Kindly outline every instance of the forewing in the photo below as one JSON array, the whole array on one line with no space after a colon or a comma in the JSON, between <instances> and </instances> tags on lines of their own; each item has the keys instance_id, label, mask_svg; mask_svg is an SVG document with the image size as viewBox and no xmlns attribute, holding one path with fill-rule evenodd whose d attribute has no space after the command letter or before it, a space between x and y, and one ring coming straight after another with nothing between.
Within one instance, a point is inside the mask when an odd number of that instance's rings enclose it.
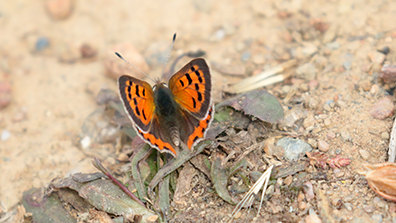
<instances>
[{"instance_id":1,"label":"forewing","mask_svg":"<svg viewBox=\"0 0 396 223\"><path fill-rule=\"evenodd\" d=\"M151 86L147 82L139 80L130 76L124 75L118 78L118 83L120 95L122 101L125 109L131 119L141 131L145 132L149 131L150 123L153 119L155 106L154 103L153 92Z\"/></svg>"},{"instance_id":2,"label":"forewing","mask_svg":"<svg viewBox=\"0 0 396 223\"><path fill-rule=\"evenodd\" d=\"M205 60L201 58L198 58L191 61L173 75L169 81L169 86L174 96L175 101L180 104L183 109L188 110L192 114L199 119L205 118L211 104L211 77L209 68Z\"/></svg>"}]
</instances>

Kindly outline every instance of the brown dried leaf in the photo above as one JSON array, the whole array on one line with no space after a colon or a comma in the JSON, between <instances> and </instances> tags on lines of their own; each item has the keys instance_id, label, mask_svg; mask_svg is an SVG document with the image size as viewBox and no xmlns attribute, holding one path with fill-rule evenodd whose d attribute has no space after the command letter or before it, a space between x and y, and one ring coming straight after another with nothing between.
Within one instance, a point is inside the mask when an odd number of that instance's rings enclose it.
<instances>
[{"instance_id":1,"label":"brown dried leaf","mask_svg":"<svg viewBox=\"0 0 396 223\"><path fill-rule=\"evenodd\" d=\"M371 189L381 196L389 200L396 201L396 163L392 163L386 162L388 163L372 164L374 165L368 164L364 165L367 171L359 173L365 176Z\"/></svg>"},{"instance_id":2,"label":"brown dried leaf","mask_svg":"<svg viewBox=\"0 0 396 223\"><path fill-rule=\"evenodd\" d=\"M330 166L330 167L334 169L337 168L338 168L349 165L351 161L349 158L343 158L338 155L337 156L325 162Z\"/></svg>"},{"instance_id":3,"label":"brown dried leaf","mask_svg":"<svg viewBox=\"0 0 396 223\"><path fill-rule=\"evenodd\" d=\"M310 160L310 164L314 166L320 167L324 169L325 169L327 165L326 166L326 161L328 158L328 156L326 154L318 152L310 153L311 152L306 152L306 154Z\"/></svg>"},{"instance_id":4,"label":"brown dried leaf","mask_svg":"<svg viewBox=\"0 0 396 223\"><path fill-rule=\"evenodd\" d=\"M311 152L306 152L306 154L310 160L310 164L314 166L320 167L324 169L327 167L327 163L332 169L338 168L349 165L351 161L349 158L343 158L338 155L335 157L331 159L329 159L329 158L326 154L318 152L310 153Z\"/></svg>"}]
</instances>

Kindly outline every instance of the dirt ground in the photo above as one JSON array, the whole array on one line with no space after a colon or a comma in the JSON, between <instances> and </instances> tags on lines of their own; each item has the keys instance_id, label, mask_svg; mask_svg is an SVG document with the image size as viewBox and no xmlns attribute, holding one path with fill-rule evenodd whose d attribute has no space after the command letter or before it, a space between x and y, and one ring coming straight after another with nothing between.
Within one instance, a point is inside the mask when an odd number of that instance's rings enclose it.
<instances>
[{"instance_id":1,"label":"dirt ground","mask_svg":"<svg viewBox=\"0 0 396 223\"><path fill-rule=\"evenodd\" d=\"M236 75L227 75L212 67L214 101L218 103L227 97L224 92L231 84L292 59L297 59L298 64L286 74L291 76L286 81L265 88L278 98L285 110L286 116L295 111L302 116L291 126L278 125L278 136L282 136L281 131L292 134L316 147L318 141L325 141L328 145L327 155L334 156L338 154L352 160L351 165L338 169L320 170L329 177L320 183L311 178L317 192L315 199L327 198L328 208L324 213L317 202L289 197L281 192L276 197L265 202L262 214L257 222L309 222L310 209L315 211L324 222L396 222L396 203L384 199L372 192L365 180L355 172L365 163L380 163L386 161L390 134L393 122L392 116L381 119L374 118L370 113L370 108L385 96L395 101L391 84L384 84L376 78L384 63L393 65L396 60L396 1L318 0L314 1L300 0L278 1L272 0L234 1L133 1L129 0L109 1L76 1L69 17L62 19L53 18L45 8L46 1L30 0L1 1L0 8L0 80L10 84L11 92L4 90L3 95L12 96L9 105L0 110L0 179L0 214L15 209L21 200L23 192L33 187L47 186L56 176L62 178L78 172L89 173L98 171L91 164L93 154L103 158L106 165L118 162L114 144L99 146L98 150L84 150L76 143L84 121L98 106L94 99L101 89L117 90L117 84L115 79L105 75L104 63L111 48L116 44L130 42L146 59L149 65L149 74L155 77L160 76L163 64L148 56L168 48L174 32L178 35L170 60L184 52L200 49L206 52L205 57L210 65L216 64L235 69ZM193 204L184 210L198 217L195 222L217 222L230 214L234 207L218 198L212 198L211 202ZM79 57L80 48L85 43L97 50L96 58L82 61ZM258 208L249 211L245 208L235 221L252 222ZM387 47L391 50L389 54L377 52Z\"/></svg>"}]
</instances>

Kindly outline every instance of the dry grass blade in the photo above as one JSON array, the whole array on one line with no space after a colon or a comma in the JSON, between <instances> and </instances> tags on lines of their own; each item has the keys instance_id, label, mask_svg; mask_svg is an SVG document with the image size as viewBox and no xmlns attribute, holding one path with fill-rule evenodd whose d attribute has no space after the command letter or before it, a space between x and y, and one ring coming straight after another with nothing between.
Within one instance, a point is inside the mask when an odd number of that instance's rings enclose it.
<instances>
[{"instance_id":1,"label":"dry grass blade","mask_svg":"<svg viewBox=\"0 0 396 223\"><path fill-rule=\"evenodd\" d=\"M388 162L392 162L391 163L395 162L396 152L396 121L394 120L393 126L391 134L391 138L390 138L388 154L389 156Z\"/></svg>"},{"instance_id":2,"label":"dry grass blade","mask_svg":"<svg viewBox=\"0 0 396 223\"><path fill-rule=\"evenodd\" d=\"M297 65L297 60L293 59L279 65L269 70L265 71L260 74L246 79L232 86L231 90L232 88L233 93L239 93L248 91L256 89L260 87L268 86L269 85L280 82L286 79L288 75L282 75L284 74L273 76L274 75L284 71L290 67L295 65L296 63Z\"/></svg>"},{"instance_id":3,"label":"dry grass blade","mask_svg":"<svg viewBox=\"0 0 396 223\"><path fill-rule=\"evenodd\" d=\"M230 222L234 217L245 205L246 204L251 205L255 196L259 192L262 187L263 189L262 196L258 210L257 215L260 213L261 207L264 197L265 193L271 174L273 168L272 164L260 177L243 198L237 205L234 209L232 213L232 219L231 217ZM264 187L261 186L264 184Z\"/></svg>"}]
</instances>

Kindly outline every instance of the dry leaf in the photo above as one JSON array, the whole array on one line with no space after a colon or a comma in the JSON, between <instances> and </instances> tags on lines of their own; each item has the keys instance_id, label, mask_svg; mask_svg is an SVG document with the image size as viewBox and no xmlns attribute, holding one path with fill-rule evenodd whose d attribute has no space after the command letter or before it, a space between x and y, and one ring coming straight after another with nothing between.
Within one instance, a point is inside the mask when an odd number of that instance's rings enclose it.
<instances>
[{"instance_id":1,"label":"dry leaf","mask_svg":"<svg viewBox=\"0 0 396 223\"><path fill-rule=\"evenodd\" d=\"M359 173L365 176L371 189L381 196L385 198L396 202L396 163L391 163L387 163L373 164L374 165L368 164L364 165L367 171Z\"/></svg>"}]
</instances>

